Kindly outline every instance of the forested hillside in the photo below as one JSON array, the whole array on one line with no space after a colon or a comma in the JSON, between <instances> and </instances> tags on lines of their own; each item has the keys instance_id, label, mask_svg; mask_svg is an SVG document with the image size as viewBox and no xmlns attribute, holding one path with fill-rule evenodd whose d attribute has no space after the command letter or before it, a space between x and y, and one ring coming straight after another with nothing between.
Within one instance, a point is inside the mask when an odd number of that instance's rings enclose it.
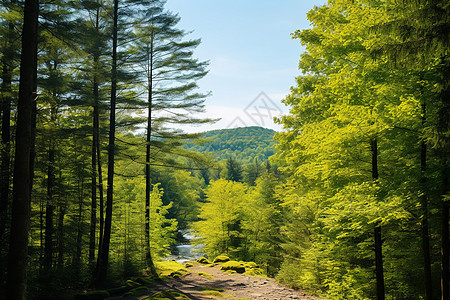
<instances>
[{"instance_id":1,"label":"forested hillside","mask_svg":"<svg viewBox=\"0 0 450 300\"><path fill-rule=\"evenodd\" d=\"M240 163L245 164L251 163L254 159L258 159L261 162L266 160L275 153L275 144L274 137L275 131L270 129L259 127L242 127L240 128L216 130L206 132L201 135L202 139L197 142L197 144L187 144L185 148L192 151L209 154L214 158L219 161L232 157Z\"/></svg>"}]
</instances>

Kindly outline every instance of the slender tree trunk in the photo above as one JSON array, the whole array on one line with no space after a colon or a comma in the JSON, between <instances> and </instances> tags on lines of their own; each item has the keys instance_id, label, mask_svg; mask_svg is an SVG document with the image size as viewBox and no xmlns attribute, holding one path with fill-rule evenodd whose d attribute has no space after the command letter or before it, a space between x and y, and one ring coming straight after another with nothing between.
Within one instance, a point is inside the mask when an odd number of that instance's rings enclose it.
<instances>
[{"instance_id":1,"label":"slender tree trunk","mask_svg":"<svg viewBox=\"0 0 450 300\"><path fill-rule=\"evenodd\" d=\"M60 203L59 208L60 208L58 218L58 231L57 235L58 247L58 256L57 267L59 271L62 271L64 266L64 222L65 210L64 203Z\"/></svg>"},{"instance_id":2,"label":"slender tree trunk","mask_svg":"<svg viewBox=\"0 0 450 300\"><path fill-rule=\"evenodd\" d=\"M96 230L97 222L96 224L97 216L97 168L97 144L96 146L97 139L97 135L96 128L97 130L96 121L97 121L96 114L97 113L95 104L94 102L93 119L93 136L92 140L91 161L91 210L90 229L89 252L89 260L92 264L95 258L95 248ZM98 89L96 79L96 75L94 75L94 99L95 97L95 92L96 88L98 94Z\"/></svg>"},{"instance_id":3,"label":"slender tree trunk","mask_svg":"<svg viewBox=\"0 0 450 300\"><path fill-rule=\"evenodd\" d=\"M98 260L96 282L103 282L106 278L108 263L111 232L112 218L113 192L114 170L115 142L115 120L116 98L117 76L117 50L118 18L118 0L114 0L113 43L112 68L111 89L110 125L108 152L108 172L107 195L104 230L104 233L101 247L102 251Z\"/></svg>"},{"instance_id":4,"label":"slender tree trunk","mask_svg":"<svg viewBox=\"0 0 450 300\"><path fill-rule=\"evenodd\" d=\"M442 74L442 90L440 95L441 107L439 111L438 130L442 140L442 147L441 151L442 161L442 196L444 197L449 195L449 168L450 146L450 139L448 135L450 119L450 67L448 64L448 54L441 58ZM449 201L443 198L442 205L441 230L441 299L446 300L450 299L449 284L450 271L449 258L450 251L449 228Z\"/></svg>"},{"instance_id":5,"label":"slender tree trunk","mask_svg":"<svg viewBox=\"0 0 450 300\"><path fill-rule=\"evenodd\" d=\"M148 56L148 68L147 72L148 76L148 115L147 126L146 149L146 164L145 168L146 186L145 211L145 242L146 260L146 264L149 269L152 276L157 277L157 273L153 261L151 252L150 241L150 212L151 206L150 199L151 187L150 164L151 139L152 127L151 119L152 117L152 107L153 85L153 36L151 36L150 46Z\"/></svg>"},{"instance_id":6,"label":"slender tree trunk","mask_svg":"<svg viewBox=\"0 0 450 300\"><path fill-rule=\"evenodd\" d=\"M375 256L376 278L376 294L377 300L385 300L385 290L384 281L383 266L382 243L382 234L381 226L377 223L374 229L374 238ZM378 166L378 151L377 140L374 138L371 142L372 164L372 179L376 181L379 177Z\"/></svg>"},{"instance_id":7,"label":"slender tree trunk","mask_svg":"<svg viewBox=\"0 0 450 300\"><path fill-rule=\"evenodd\" d=\"M75 274L75 278L80 280L81 262L82 249L81 247L83 231L82 230L82 223L83 201L83 196L84 192L83 185L83 177L81 174L78 180L78 218L77 223L78 223L76 243L76 252L74 262Z\"/></svg>"},{"instance_id":8,"label":"slender tree trunk","mask_svg":"<svg viewBox=\"0 0 450 300\"><path fill-rule=\"evenodd\" d=\"M10 169L11 133L11 128L10 123L11 115L12 89L11 83L12 81L12 70L11 61L13 60L14 50L12 47L13 38L14 24L10 22L8 26L8 33L5 40L5 50L2 64L3 68L2 75L2 83L1 88L2 96L1 117L2 115L1 150L0 188L0 288L4 286L4 276L6 268L7 238L7 230L9 218L10 184L10 178L11 174Z\"/></svg>"},{"instance_id":9,"label":"slender tree trunk","mask_svg":"<svg viewBox=\"0 0 450 300\"><path fill-rule=\"evenodd\" d=\"M26 277L28 234L30 214L31 174L31 162L32 124L33 104L36 94L34 79L36 64L35 60L37 51L37 32L39 9L39 0L26 0L24 8L24 21L22 33L22 46L20 76L19 95L17 119L16 140L13 186L13 200L9 249L7 282L6 289L6 299L25 299L26 295Z\"/></svg>"},{"instance_id":10,"label":"slender tree trunk","mask_svg":"<svg viewBox=\"0 0 450 300\"><path fill-rule=\"evenodd\" d=\"M97 148L97 156L98 172L98 176L99 198L99 244L98 255L100 255L101 251L101 247L103 239L104 225L104 202L103 181L102 173L101 156L101 152L100 148L99 137L97 136L98 139L96 144Z\"/></svg>"},{"instance_id":11,"label":"slender tree trunk","mask_svg":"<svg viewBox=\"0 0 450 300\"><path fill-rule=\"evenodd\" d=\"M47 272L52 268L53 260L53 255L54 251L53 243L54 227L53 223L54 213L53 195L54 183L54 171L55 155L55 151L51 145L48 151L48 162L47 185L47 200L45 218L45 237L44 260L44 271ZM51 140L50 143L54 143Z\"/></svg>"},{"instance_id":12,"label":"slender tree trunk","mask_svg":"<svg viewBox=\"0 0 450 300\"><path fill-rule=\"evenodd\" d=\"M450 245L449 234L449 201L443 201L442 207L441 232L441 300L449 299L449 249ZM448 158L444 158L443 185L443 195L447 195L449 191L449 185L448 178L449 174L448 167Z\"/></svg>"},{"instance_id":13,"label":"slender tree trunk","mask_svg":"<svg viewBox=\"0 0 450 300\"><path fill-rule=\"evenodd\" d=\"M89 261L93 264L95 257L95 248L97 220L97 181L96 177L97 173L97 156L99 160L100 159L97 153L99 138L99 109L98 105L99 99L98 74L98 68L99 54L95 53L93 57L94 72L93 81L93 96L94 100L93 109L93 129L92 152L92 159L91 196L92 200L91 211L90 235L89 254ZM99 27L99 8L97 8L96 17L96 27L97 31ZM101 232L104 228L99 228ZM101 237L99 240L101 241Z\"/></svg>"},{"instance_id":14,"label":"slender tree trunk","mask_svg":"<svg viewBox=\"0 0 450 300\"><path fill-rule=\"evenodd\" d=\"M422 175L421 179L422 191L421 199L422 215L421 225L422 243L422 248L424 263L424 272L425 294L425 300L433 300L432 281L431 267L430 248L429 237L428 214L428 198L426 185L427 183L427 178L425 173L427 169L427 147L426 143L423 139L421 142L421 169ZM425 126L426 116L425 117L426 109L426 105L424 101L422 104L422 126Z\"/></svg>"}]
</instances>

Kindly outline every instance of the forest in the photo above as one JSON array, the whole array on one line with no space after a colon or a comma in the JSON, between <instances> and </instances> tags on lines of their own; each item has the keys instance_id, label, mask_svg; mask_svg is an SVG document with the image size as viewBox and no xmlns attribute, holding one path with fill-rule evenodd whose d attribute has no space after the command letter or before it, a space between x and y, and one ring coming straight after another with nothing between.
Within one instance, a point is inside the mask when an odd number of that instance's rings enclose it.
<instances>
[{"instance_id":1,"label":"forest","mask_svg":"<svg viewBox=\"0 0 450 300\"><path fill-rule=\"evenodd\" d=\"M192 233L210 259L223 254L237 261L257 262L266 276L275 278L278 282L329 299L449 299L449 261L450 57L450 4L443 0L331 0L308 11L309 28L293 32L291 36L305 47L298 64L301 74L283 101L290 113L275 119L284 129L279 132L257 127L230 129L191 134L183 132L183 126L214 123L213 119L201 117L209 92L202 92L197 82L208 74L208 62L196 59L195 51L200 42L178 26L180 16L165 9L163 0L78 0L72 1L4 0L0 12L0 95L1 99L0 194L0 299L63 299L70 293L116 285L142 272L154 280L159 276L157 263L167 257L176 244L186 242L184 232Z\"/></svg>"}]
</instances>

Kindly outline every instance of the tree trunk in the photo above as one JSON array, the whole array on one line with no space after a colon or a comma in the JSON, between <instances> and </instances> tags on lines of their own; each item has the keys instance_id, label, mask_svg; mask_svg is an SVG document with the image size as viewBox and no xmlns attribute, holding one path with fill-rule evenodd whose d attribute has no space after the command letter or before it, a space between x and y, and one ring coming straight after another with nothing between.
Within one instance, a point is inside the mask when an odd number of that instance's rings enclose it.
<instances>
[{"instance_id":1,"label":"tree trunk","mask_svg":"<svg viewBox=\"0 0 450 300\"><path fill-rule=\"evenodd\" d=\"M450 67L448 64L448 54L441 58L442 74L441 73L442 83L442 89L440 96L441 106L439 110L438 131L442 140L441 142L442 146L441 152L442 160L442 197L449 197L449 169L450 145L450 139L448 135L450 118ZM450 299L449 286L450 269L449 262L450 247L449 232L449 201L446 199L442 199L441 236L441 300Z\"/></svg>"},{"instance_id":2,"label":"tree trunk","mask_svg":"<svg viewBox=\"0 0 450 300\"><path fill-rule=\"evenodd\" d=\"M28 234L30 214L31 174L32 120L33 108L33 104L36 94L34 78L36 64L35 60L37 51L37 33L39 9L39 0L26 0L24 8L24 21L22 33L22 45L20 75L19 96L17 117L16 140L13 186L13 200L9 249L7 282L6 289L6 299L25 299L26 295L26 277Z\"/></svg>"},{"instance_id":3,"label":"tree trunk","mask_svg":"<svg viewBox=\"0 0 450 300\"><path fill-rule=\"evenodd\" d=\"M54 213L53 194L54 184L54 171L55 155L54 151L53 146L50 146L48 153L48 162L47 185L47 200L45 218L45 237L44 260L44 272L48 272L52 268L53 260L53 252L54 254L53 245L53 237L54 227L53 223ZM50 143L54 143L51 140Z\"/></svg>"},{"instance_id":4,"label":"tree trunk","mask_svg":"<svg viewBox=\"0 0 450 300\"><path fill-rule=\"evenodd\" d=\"M97 158L100 159L97 153L98 146L97 143L99 143L99 98L98 75L98 66L99 56L98 52L93 55L94 74L93 75L93 96L94 100L93 109L93 129L92 152L92 159L91 196L92 200L91 207L90 240L89 247L89 260L92 265L95 258L95 243L97 222L97 181L96 177L97 173ZM97 31L99 27L99 8L97 8L96 19L96 27ZM101 232L104 228L99 228ZM99 240L101 241L101 237Z\"/></svg>"},{"instance_id":5,"label":"tree trunk","mask_svg":"<svg viewBox=\"0 0 450 300\"><path fill-rule=\"evenodd\" d=\"M441 234L441 300L449 299L449 249L450 245L449 234L449 202L444 200L442 205ZM448 158L444 158L443 185L443 195L447 195L449 191L448 172Z\"/></svg>"},{"instance_id":6,"label":"tree trunk","mask_svg":"<svg viewBox=\"0 0 450 300\"><path fill-rule=\"evenodd\" d=\"M97 143L96 120L97 122L96 113L97 113L95 104L94 103L93 118L93 136L92 140L91 161L91 209L90 228L89 251L89 261L90 263L94 262L95 256L95 251L96 245L95 240L96 236L97 216L97 170L97 148L96 141ZM95 97L95 90L98 89L96 79L96 75L94 75L94 99Z\"/></svg>"},{"instance_id":7,"label":"tree trunk","mask_svg":"<svg viewBox=\"0 0 450 300\"><path fill-rule=\"evenodd\" d=\"M57 266L59 272L63 271L64 265L64 224L65 208L65 204L60 202L59 206L58 225L57 242L58 240L58 257Z\"/></svg>"},{"instance_id":8,"label":"tree trunk","mask_svg":"<svg viewBox=\"0 0 450 300\"><path fill-rule=\"evenodd\" d=\"M9 225L9 217L10 185L10 170L11 132L11 128L10 124L11 114L11 105L13 94L11 83L12 81L12 70L11 61L13 60L14 50L12 46L13 33L14 29L14 24L10 22L8 26L8 34L6 35L5 46L5 51L2 63L3 68L2 77L2 83L1 88L2 96L1 117L2 115L1 150L0 188L0 286L3 286L6 266L7 238L7 228Z\"/></svg>"},{"instance_id":9,"label":"tree trunk","mask_svg":"<svg viewBox=\"0 0 450 300\"><path fill-rule=\"evenodd\" d=\"M80 275L81 267L81 261L82 249L81 247L83 231L82 230L82 223L83 201L83 196L84 192L83 185L83 177L81 174L78 180L78 222L76 244L76 251L74 261L75 277L77 280L81 279Z\"/></svg>"},{"instance_id":10,"label":"tree trunk","mask_svg":"<svg viewBox=\"0 0 450 300\"><path fill-rule=\"evenodd\" d=\"M385 291L384 280L383 267L382 244L381 226L377 223L374 229L374 238L375 256L376 278L376 296L377 300L385 300ZM371 142L372 164L372 178L375 182L379 178L378 165L378 153L377 140L373 139Z\"/></svg>"},{"instance_id":11,"label":"tree trunk","mask_svg":"<svg viewBox=\"0 0 450 300\"><path fill-rule=\"evenodd\" d=\"M422 251L424 262L424 273L425 295L425 300L433 300L432 291L432 276L431 269L430 246L429 237L428 214L428 198L426 185L427 183L427 178L425 173L427 169L427 147L426 143L423 139L421 142L421 170L422 174L421 181L421 186L422 192L421 199L422 217L421 224L422 246ZM422 104L422 126L425 126L426 116L425 117L426 109L426 105L424 101Z\"/></svg>"},{"instance_id":12,"label":"tree trunk","mask_svg":"<svg viewBox=\"0 0 450 300\"><path fill-rule=\"evenodd\" d=\"M118 0L114 0L114 5L113 45L112 66L111 89L110 125L108 152L108 173L107 196L105 216L104 233L101 248L102 250L97 263L96 282L99 283L104 281L106 277L108 264L111 232L112 218L113 192L114 170L115 140L115 120L116 98L117 74L117 56L118 14Z\"/></svg>"},{"instance_id":13,"label":"tree trunk","mask_svg":"<svg viewBox=\"0 0 450 300\"><path fill-rule=\"evenodd\" d=\"M149 269L152 276L157 277L157 273L153 261L151 252L150 241L150 210L151 206L150 199L151 187L150 164L151 141L152 125L151 121L152 115L153 74L153 36L151 37L148 59L148 68L147 72L148 78L148 115L147 126L146 149L146 163L145 170L146 186L145 209L145 242L146 260L146 264Z\"/></svg>"}]
</instances>

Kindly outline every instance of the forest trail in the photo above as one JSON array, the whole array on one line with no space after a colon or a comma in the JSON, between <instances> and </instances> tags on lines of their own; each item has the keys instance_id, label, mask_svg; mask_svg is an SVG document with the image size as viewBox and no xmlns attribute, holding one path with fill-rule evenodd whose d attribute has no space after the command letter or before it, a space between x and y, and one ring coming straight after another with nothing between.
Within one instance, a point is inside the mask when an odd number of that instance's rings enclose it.
<instances>
[{"instance_id":1,"label":"forest trail","mask_svg":"<svg viewBox=\"0 0 450 300\"><path fill-rule=\"evenodd\" d=\"M181 293L193 300L217 299L266 300L287 300L291 299L306 300L323 300L320 298L309 295L301 291L282 286L273 279L239 274L229 274L225 273L220 270L220 265L203 265L196 263L189 269L190 273L182 278L168 280L151 287L151 291L147 295L136 297L128 297L124 299L140 300L152 295L157 292L171 290Z\"/></svg>"}]
</instances>

